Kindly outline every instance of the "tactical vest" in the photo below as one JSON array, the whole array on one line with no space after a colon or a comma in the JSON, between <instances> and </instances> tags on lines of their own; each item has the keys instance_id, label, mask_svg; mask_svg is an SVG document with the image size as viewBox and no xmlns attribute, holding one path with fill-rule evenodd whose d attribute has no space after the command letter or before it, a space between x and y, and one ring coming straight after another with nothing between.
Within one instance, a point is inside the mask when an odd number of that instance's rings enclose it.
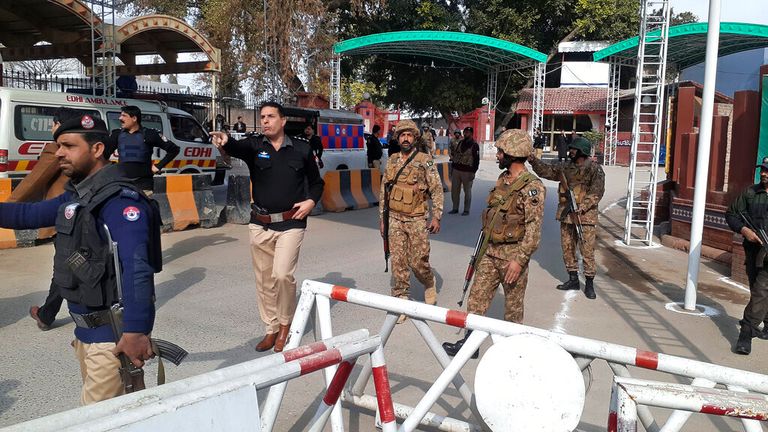
<instances>
[{"instance_id":1,"label":"tactical vest","mask_svg":"<svg viewBox=\"0 0 768 432\"><path fill-rule=\"evenodd\" d=\"M453 163L469 166L471 167L473 164L473 160L472 147L474 146L469 146L466 151L462 151L462 141L456 147L452 156Z\"/></svg>"},{"instance_id":2,"label":"tactical vest","mask_svg":"<svg viewBox=\"0 0 768 432\"><path fill-rule=\"evenodd\" d=\"M121 131L118 137L118 148L120 163L137 163L150 163L152 155L152 147L147 145L146 146L144 134L146 133L145 128L140 128L138 132L132 134L125 131Z\"/></svg>"},{"instance_id":3,"label":"tactical vest","mask_svg":"<svg viewBox=\"0 0 768 432\"><path fill-rule=\"evenodd\" d=\"M522 178L517 179L511 184L507 186L501 178L488 196L488 207L484 210L482 215L483 225L491 243L497 244L508 243L516 243L522 240L525 234L525 194L523 190L528 183L536 177L526 172L521 174Z\"/></svg>"},{"instance_id":4,"label":"tactical vest","mask_svg":"<svg viewBox=\"0 0 768 432\"><path fill-rule=\"evenodd\" d=\"M389 206L390 210L408 216L421 216L425 215L427 210L426 199L426 171L422 168L425 162L418 157L408 164L392 188L390 195ZM389 174L387 181L392 181L395 173L399 168L395 169L393 169Z\"/></svg>"},{"instance_id":5,"label":"tactical vest","mask_svg":"<svg viewBox=\"0 0 768 432\"><path fill-rule=\"evenodd\" d=\"M102 204L127 188L143 197L143 193L131 183L120 181L115 181L114 176L106 176L100 183L93 185L93 192L89 197L76 199L60 206L56 221L56 231L53 281L60 289L60 293L67 301L83 305L90 308L102 308L110 306L118 301L115 266L104 228L97 219ZM160 241L160 219L159 208L154 200L148 200L152 211L149 244L149 263L157 273L162 269L162 259Z\"/></svg>"}]
</instances>

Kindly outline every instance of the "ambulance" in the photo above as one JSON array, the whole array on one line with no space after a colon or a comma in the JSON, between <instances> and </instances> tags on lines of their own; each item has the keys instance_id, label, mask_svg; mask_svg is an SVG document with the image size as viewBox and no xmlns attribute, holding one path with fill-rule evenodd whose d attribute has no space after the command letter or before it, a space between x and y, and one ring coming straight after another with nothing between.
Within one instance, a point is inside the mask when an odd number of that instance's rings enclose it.
<instances>
[{"instance_id":1,"label":"ambulance","mask_svg":"<svg viewBox=\"0 0 768 432\"><path fill-rule=\"evenodd\" d=\"M0 178L22 178L33 168L45 144L52 141L51 128L55 111L61 107L67 107L106 121L109 130L120 129L119 118L121 106L132 105L138 106L142 112L142 126L155 129L179 146L181 150L179 156L164 168L163 173L200 174L204 173L214 176L216 169L216 158L218 154L203 128L193 116L181 110L170 108L159 102L64 93L0 87ZM155 149L154 160L160 160L164 154L163 150Z\"/></svg>"}]
</instances>

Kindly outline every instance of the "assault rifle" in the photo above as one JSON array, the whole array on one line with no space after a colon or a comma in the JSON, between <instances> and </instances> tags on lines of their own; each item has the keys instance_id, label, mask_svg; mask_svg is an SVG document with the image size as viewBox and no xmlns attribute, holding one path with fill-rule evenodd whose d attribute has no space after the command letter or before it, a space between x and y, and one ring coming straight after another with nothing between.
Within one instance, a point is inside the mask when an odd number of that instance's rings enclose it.
<instances>
[{"instance_id":1,"label":"assault rifle","mask_svg":"<svg viewBox=\"0 0 768 432\"><path fill-rule=\"evenodd\" d=\"M110 307L110 322L117 344L122 336L122 328L123 298L121 274L122 274L118 251L117 244L112 238L109 228L104 224L106 236L113 259L119 301ZM119 371L124 386L125 394L145 389L143 369L135 367L129 358L124 353L120 353L119 357L121 364ZM151 341L153 350L161 359L165 359L178 366L188 354L186 350L168 341L152 338ZM164 384L164 368L160 359L158 374L158 384Z\"/></svg>"},{"instance_id":2,"label":"assault rifle","mask_svg":"<svg viewBox=\"0 0 768 432\"><path fill-rule=\"evenodd\" d=\"M755 233L758 237L761 243L761 250L757 258L757 263L762 264L766 256L768 256L768 235L763 228L758 228L753 222L749 216L743 212L739 212L739 214L745 223L747 227ZM759 264L758 267L762 267Z\"/></svg>"},{"instance_id":3,"label":"assault rifle","mask_svg":"<svg viewBox=\"0 0 768 432\"><path fill-rule=\"evenodd\" d=\"M560 180L565 191L564 193L566 200L566 206L560 219L563 220L570 214L571 218L576 231L579 242L583 242L583 228L580 217L578 205L575 199L573 192L570 188L564 172L560 172Z\"/></svg>"},{"instance_id":4,"label":"assault rifle","mask_svg":"<svg viewBox=\"0 0 768 432\"><path fill-rule=\"evenodd\" d=\"M388 272L388 261L390 257L389 236L389 212L390 214L389 203L390 193L394 185L390 183L386 183L385 186L384 200L383 207L383 234L382 232L384 254L385 258L385 272Z\"/></svg>"},{"instance_id":5,"label":"assault rifle","mask_svg":"<svg viewBox=\"0 0 768 432\"><path fill-rule=\"evenodd\" d=\"M476 265L478 260L482 258L480 255L482 246L484 242L485 236L485 232L481 229L480 233L478 237L477 242L472 255L471 254L470 260L465 276L465 281L461 298L457 305L462 306L465 297L471 281L475 271Z\"/></svg>"}]
</instances>

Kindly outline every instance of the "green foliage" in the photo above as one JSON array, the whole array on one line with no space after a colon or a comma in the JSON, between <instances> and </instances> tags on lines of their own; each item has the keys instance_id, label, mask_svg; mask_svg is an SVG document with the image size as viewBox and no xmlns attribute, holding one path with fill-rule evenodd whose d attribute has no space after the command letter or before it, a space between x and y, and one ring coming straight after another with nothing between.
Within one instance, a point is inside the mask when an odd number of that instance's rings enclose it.
<instances>
[{"instance_id":1,"label":"green foliage","mask_svg":"<svg viewBox=\"0 0 768 432\"><path fill-rule=\"evenodd\" d=\"M586 140L590 142L593 148L603 141L605 137L604 133L591 130L583 133L582 135Z\"/></svg>"}]
</instances>

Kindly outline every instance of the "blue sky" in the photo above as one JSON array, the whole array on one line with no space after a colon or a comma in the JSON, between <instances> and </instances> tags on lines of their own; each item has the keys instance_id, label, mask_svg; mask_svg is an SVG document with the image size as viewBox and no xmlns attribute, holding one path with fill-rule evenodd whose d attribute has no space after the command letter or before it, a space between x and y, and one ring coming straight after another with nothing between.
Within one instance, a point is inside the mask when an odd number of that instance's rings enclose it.
<instances>
[{"instance_id":1,"label":"blue sky","mask_svg":"<svg viewBox=\"0 0 768 432\"><path fill-rule=\"evenodd\" d=\"M768 1L764 0L721 0L721 21L736 22L744 22L768 25ZM697 15L701 21L707 21L709 6L709 0L670 0L670 3L676 12L690 11Z\"/></svg>"}]
</instances>

